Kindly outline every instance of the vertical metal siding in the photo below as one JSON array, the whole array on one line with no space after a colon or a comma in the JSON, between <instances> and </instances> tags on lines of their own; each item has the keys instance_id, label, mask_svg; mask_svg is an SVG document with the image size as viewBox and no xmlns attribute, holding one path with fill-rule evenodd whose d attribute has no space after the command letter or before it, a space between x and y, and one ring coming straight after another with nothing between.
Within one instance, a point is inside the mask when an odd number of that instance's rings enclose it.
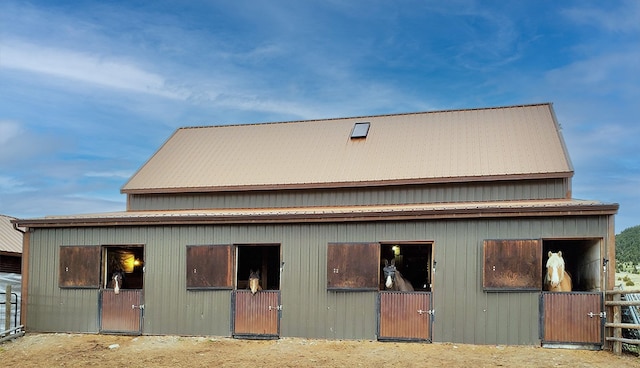
<instances>
[{"instance_id":1,"label":"vertical metal siding","mask_svg":"<svg viewBox=\"0 0 640 368\"><path fill-rule=\"evenodd\" d=\"M145 310L143 334L211 335L228 336L231 330L231 291L186 291L186 244L280 243L283 265L281 276L281 302L282 306L281 336L341 339L374 339L376 334L376 308L377 292L327 292L326 267L327 242L369 242L392 240L433 240L436 265L433 295L435 318L433 326L433 341L487 344L539 344L538 293L484 293L481 286L482 240L504 238L529 238L575 236L604 236L608 230L607 216L525 219L426 221L323 224L297 224L92 228L66 229L36 229L31 236L31 243L28 328L38 331L61 331L98 332L98 290L88 289L61 290L57 284L59 245L111 244L145 244Z\"/></svg>"},{"instance_id":2,"label":"vertical metal siding","mask_svg":"<svg viewBox=\"0 0 640 368\"><path fill-rule=\"evenodd\" d=\"M567 191L566 181L562 179L549 179L514 182L510 181L485 183L471 183L463 185L437 184L422 187L374 188L360 190L348 189L339 189L328 191L302 192L294 191L223 194L204 194L129 195L129 210L199 209L218 208L270 208L287 207L353 205L380 204L429 203L514 200L528 200L558 198L565 198Z\"/></svg>"}]
</instances>

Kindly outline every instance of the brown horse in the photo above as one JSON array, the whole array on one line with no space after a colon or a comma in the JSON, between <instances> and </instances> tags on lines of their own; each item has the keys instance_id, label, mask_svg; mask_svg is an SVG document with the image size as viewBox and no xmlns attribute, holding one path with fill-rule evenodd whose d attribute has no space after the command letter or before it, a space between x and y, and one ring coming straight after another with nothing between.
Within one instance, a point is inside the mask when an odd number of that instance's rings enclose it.
<instances>
[{"instance_id":1,"label":"brown horse","mask_svg":"<svg viewBox=\"0 0 640 368\"><path fill-rule=\"evenodd\" d=\"M261 288L260 283L259 271L258 270L254 271L252 270L250 271L249 282L249 288L251 291L252 295L253 295L257 294L255 293L262 290L262 286Z\"/></svg>"},{"instance_id":2,"label":"brown horse","mask_svg":"<svg viewBox=\"0 0 640 368\"><path fill-rule=\"evenodd\" d=\"M414 289L409 281L404 278L399 271L398 272L395 266L395 260L391 260L391 263L385 259L385 265L383 269L385 281L385 287L390 290L399 291L414 291Z\"/></svg>"},{"instance_id":3,"label":"brown horse","mask_svg":"<svg viewBox=\"0 0 640 368\"><path fill-rule=\"evenodd\" d=\"M549 250L547 264L546 262L547 272L545 278L545 290L555 292L572 291L572 283L570 275L565 270L565 263L561 251L554 253Z\"/></svg>"}]
</instances>

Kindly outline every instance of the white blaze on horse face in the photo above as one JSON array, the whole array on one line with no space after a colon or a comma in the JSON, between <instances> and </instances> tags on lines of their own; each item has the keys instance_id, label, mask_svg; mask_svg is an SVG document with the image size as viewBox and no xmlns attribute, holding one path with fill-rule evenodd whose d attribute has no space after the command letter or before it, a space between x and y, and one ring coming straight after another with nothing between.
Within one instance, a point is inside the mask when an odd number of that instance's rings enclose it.
<instances>
[{"instance_id":1,"label":"white blaze on horse face","mask_svg":"<svg viewBox=\"0 0 640 368\"><path fill-rule=\"evenodd\" d=\"M259 283L259 279L255 278L252 278L249 280L251 293L254 294L258 291Z\"/></svg>"},{"instance_id":2,"label":"white blaze on horse face","mask_svg":"<svg viewBox=\"0 0 640 368\"><path fill-rule=\"evenodd\" d=\"M392 284L393 286L393 281L391 276L389 274L386 279L385 285L387 288L391 288Z\"/></svg>"},{"instance_id":3,"label":"white blaze on horse face","mask_svg":"<svg viewBox=\"0 0 640 368\"><path fill-rule=\"evenodd\" d=\"M548 276L550 280L551 287L557 287L562 280L560 275L564 276L564 262L562 258L556 253L552 253L549 258L546 265L548 269Z\"/></svg>"},{"instance_id":4,"label":"white blaze on horse face","mask_svg":"<svg viewBox=\"0 0 640 368\"><path fill-rule=\"evenodd\" d=\"M119 294L120 287L119 286L119 280L120 280L119 276L114 276L114 292L115 294Z\"/></svg>"}]
</instances>

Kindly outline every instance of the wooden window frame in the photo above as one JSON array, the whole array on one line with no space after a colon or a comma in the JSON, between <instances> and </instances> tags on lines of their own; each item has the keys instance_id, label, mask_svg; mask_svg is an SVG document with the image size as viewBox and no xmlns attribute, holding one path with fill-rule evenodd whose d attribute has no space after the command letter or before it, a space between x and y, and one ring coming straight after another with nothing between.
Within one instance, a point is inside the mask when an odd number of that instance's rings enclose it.
<instances>
[{"instance_id":1,"label":"wooden window frame","mask_svg":"<svg viewBox=\"0 0 640 368\"><path fill-rule=\"evenodd\" d=\"M233 275L234 263L234 247L229 244L222 245L186 245L186 286L187 290L230 290L234 289L234 279Z\"/></svg>"},{"instance_id":2,"label":"wooden window frame","mask_svg":"<svg viewBox=\"0 0 640 368\"><path fill-rule=\"evenodd\" d=\"M60 288L68 288L99 289L101 284L101 247L97 245L95 246L61 246L59 249L59 271L58 284Z\"/></svg>"},{"instance_id":3,"label":"wooden window frame","mask_svg":"<svg viewBox=\"0 0 640 368\"><path fill-rule=\"evenodd\" d=\"M482 283L484 291L490 292L511 291L542 291L542 239L498 239L496 240L484 240L483 245Z\"/></svg>"}]
</instances>

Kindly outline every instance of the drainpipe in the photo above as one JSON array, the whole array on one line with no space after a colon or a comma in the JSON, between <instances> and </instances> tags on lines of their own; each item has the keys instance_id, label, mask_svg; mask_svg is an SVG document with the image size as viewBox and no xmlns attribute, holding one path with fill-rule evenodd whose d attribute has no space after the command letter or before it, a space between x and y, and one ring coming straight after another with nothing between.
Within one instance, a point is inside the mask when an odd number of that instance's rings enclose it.
<instances>
[{"instance_id":1,"label":"drainpipe","mask_svg":"<svg viewBox=\"0 0 640 368\"><path fill-rule=\"evenodd\" d=\"M14 230L21 232L23 234L27 233L26 232L18 228L17 223L13 222L12 223Z\"/></svg>"}]
</instances>

